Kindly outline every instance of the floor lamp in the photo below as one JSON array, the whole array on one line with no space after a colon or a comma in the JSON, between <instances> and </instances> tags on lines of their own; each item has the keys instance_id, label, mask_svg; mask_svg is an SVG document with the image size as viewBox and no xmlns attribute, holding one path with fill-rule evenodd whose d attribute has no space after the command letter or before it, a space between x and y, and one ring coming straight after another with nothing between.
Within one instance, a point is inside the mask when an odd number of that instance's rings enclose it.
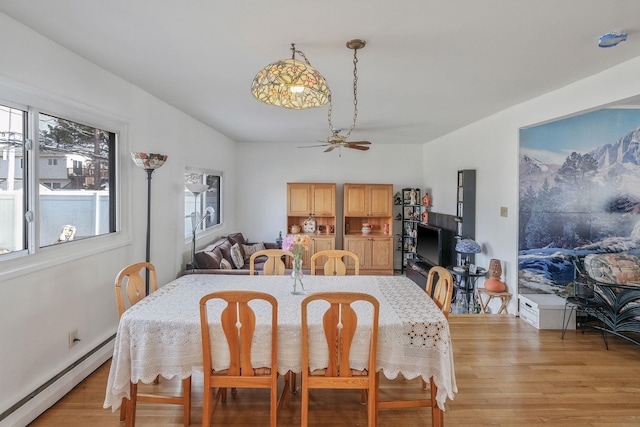
<instances>
[{"instance_id":1,"label":"floor lamp","mask_svg":"<svg viewBox=\"0 0 640 427\"><path fill-rule=\"evenodd\" d=\"M150 262L150 238L151 234L150 229L151 201L151 180L153 171L161 167L167 159L167 155L153 153L131 152L131 157L136 165L141 168L144 169L147 174L147 218L146 241L146 262ZM146 295L149 295L149 274L147 270L146 274L145 285Z\"/></svg>"},{"instance_id":2,"label":"floor lamp","mask_svg":"<svg viewBox=\"0 0 640 427\"><path fill-rule=\"evenodd\" d=\"M192 274L195 268L195 247L196 235L197 229L204 220L210 215L212 216L214 213L213 208L208 207L205 212L203 217L198 221L198 205L197 200L198 196L208 190L209 186L207 184L195 183L189 183L185 185L186 189L193 194L194 198L194 210L191 214L192 234L192 249L191 260Z\"/></svg>"}]
</instances>

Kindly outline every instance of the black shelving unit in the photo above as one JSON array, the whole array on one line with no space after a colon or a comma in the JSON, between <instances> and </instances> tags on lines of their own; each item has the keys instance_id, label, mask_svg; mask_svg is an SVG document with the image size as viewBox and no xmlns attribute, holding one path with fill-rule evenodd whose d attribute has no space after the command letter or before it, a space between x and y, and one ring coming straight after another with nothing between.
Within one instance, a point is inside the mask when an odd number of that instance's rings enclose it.
<instances>
[{"instance_id":1,"label":"black shelving unit","mask_svg":"<svg viewBox=\"0 0 640 427\"><path fill-rule=\"evenodd\" d=\"M455 220L456 222L456 239L475 239L475 206L476 202L475 198L476 188L476 170L459 170L457 174L457 211ZM456 253L456 265L461 265L460 253Z\"/></svg>"},{"instance_id":2,"label":"black shelving unit","mask_svg":"<svg viewBox=\"0 0 640 427\"><path fill-rule=\"evenodd\" d=\"M401 229L399 235L399 249L401 252L401 271L404 272L407 267L407 261L416 259L417 231L417 227L422 221L422 214L428 207L422 204L421 193L419 188L403 188L401 195L402 199L401 208Z\"/></svg>"}]
</instances>

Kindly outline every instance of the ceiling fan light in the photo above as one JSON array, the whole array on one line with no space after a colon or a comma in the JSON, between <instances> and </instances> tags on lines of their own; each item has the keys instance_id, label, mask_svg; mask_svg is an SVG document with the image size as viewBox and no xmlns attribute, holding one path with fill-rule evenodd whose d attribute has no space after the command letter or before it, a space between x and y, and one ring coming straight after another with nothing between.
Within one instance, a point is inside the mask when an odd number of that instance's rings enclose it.
<instances>
[{"instance_id":1,"label":"ceiling fan light","mask_svg":"<svg viewBox=\"0 0 640 427\"><path fill-rule=\"evenodd\" d=\"M277 61L268 65L262 70L257 73L252 83L251 92L256 99L267 104L285 108L296 109L316 108L324 106L329 100L330 92L327 82L321 74L307 63L293 59L286 59Z\"/></svg>"}]
</instances>

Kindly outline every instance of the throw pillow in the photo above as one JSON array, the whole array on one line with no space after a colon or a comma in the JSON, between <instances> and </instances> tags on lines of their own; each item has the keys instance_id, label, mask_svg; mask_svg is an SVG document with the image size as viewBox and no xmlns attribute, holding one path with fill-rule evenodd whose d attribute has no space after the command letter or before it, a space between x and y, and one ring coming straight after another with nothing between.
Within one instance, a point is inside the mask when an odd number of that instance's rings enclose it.
<instances>
[{"instance_id":1,"label":"throw pillow","mask_svg":"<svg viewBox=\"0 0 640 427\"><path fill-rule=\"evenodd\" d=\"M263 242L259 242L252 245L242 245L242 250L243 248L245 262L247 262L254 253L266 249L264 244Z\"/></svg>"},{"instance_id":2,"label":"throw pillow","mask_svg":"<svg viewBox=\"0 0 640 427\"><path fill-rule=\"evenodd\" d=\"M196 253L195 258L196 263L198 268L205 269L216 269L220 268L220 263L223 258L222 253L219 248L215 248L213 251L203 251Z\"/></svg>"},{"instance_id":3,"label":"throw pillow","mask_svg":"<svg viewBox=\"0 0 640 427\"><path fill-rule=\"evenodd\" d=\"M232 245L227 239L226 241L218 246L222 254L224 259L225 259L230 262L229 263L233 264L233 261L231 255L231 249Z\"/></svg>"},{"instance_id":4,"label":"throw pillow","mask_svg":"<svg viewBox=\"0 0 640 427\"><path fill-rule=\"evenodd\" d=\"M233 268L230 262L223 258L221 261L220 265L220 269L226 269L230 270L233 269Z\"/></svg>"},{"instance_id":5,"label":"throw pillow","mask_svg":"<svg viewBox=\"0 0 640 427\"><path fill-rule=\"evenodd\" d=\"M231 247L231 257L234 264L236 268L241 269L244 265L244 258L238 242Z\"/></svg>"},{"instance_id":6,"label":"throw pillow","mask_svg":"<svg viewBox=\"0 0 640 427\"><path fill-rule=\"evenodd\" d=\"M238 244L240 245L246 243L244 238L241 232L237 232L239 233L233 233L228 235L227 238L231 243L232 245L234 244Z\"/></svg>"}]
</instances>

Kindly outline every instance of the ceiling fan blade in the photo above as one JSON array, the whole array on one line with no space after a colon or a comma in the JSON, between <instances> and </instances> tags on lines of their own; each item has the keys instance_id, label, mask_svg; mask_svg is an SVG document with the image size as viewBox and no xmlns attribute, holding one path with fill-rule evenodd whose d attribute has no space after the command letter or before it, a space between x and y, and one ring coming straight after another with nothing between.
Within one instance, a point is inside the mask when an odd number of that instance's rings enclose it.
<instances>
[{"instance_id":1,"label":"ceiling fan blade","mask_svg":"<svg viewBox=\"0 0 640 427\"><path fill-rule=\"evenodd\" d=\"M360 145L364 144L369 145L372 143L368 141L349 141L348 144L362 144Z\"/></svg>"},{"instance_id":2,"label":"ceiling fan blade","mask_svg":"<svg viewBox=\"0 0 640 427\"><path fill-rule=\"evenodd\" d=\"M369 149L370 148L366 146L362 146L356 145L347 144L346 143L345 148L349 148L354 149L365 151Z\"/></svg>"},{"instance_id":3,"label":"ceiling fan blade","mask_svg":"<svg viewBox=\"0 0 640 427\"><path fill-rule=\"evenodd\" d=\"M325 152L329 152L336 148L336 146L334 145L332 146L331 146L325 150L323 151Z\"/></svg>"},{"instance_id":4,"label":"ceiling fan blade","mask_svg":"<svg viewBox=\"0 0 640 427\"><path fill-rule=\"evenodd\" d=\"M321 145L316 145L304 146L296 147L299 148L309 148L322 147L330 145L331 144L319 144Z\"/></svg>"}]
</instances>

